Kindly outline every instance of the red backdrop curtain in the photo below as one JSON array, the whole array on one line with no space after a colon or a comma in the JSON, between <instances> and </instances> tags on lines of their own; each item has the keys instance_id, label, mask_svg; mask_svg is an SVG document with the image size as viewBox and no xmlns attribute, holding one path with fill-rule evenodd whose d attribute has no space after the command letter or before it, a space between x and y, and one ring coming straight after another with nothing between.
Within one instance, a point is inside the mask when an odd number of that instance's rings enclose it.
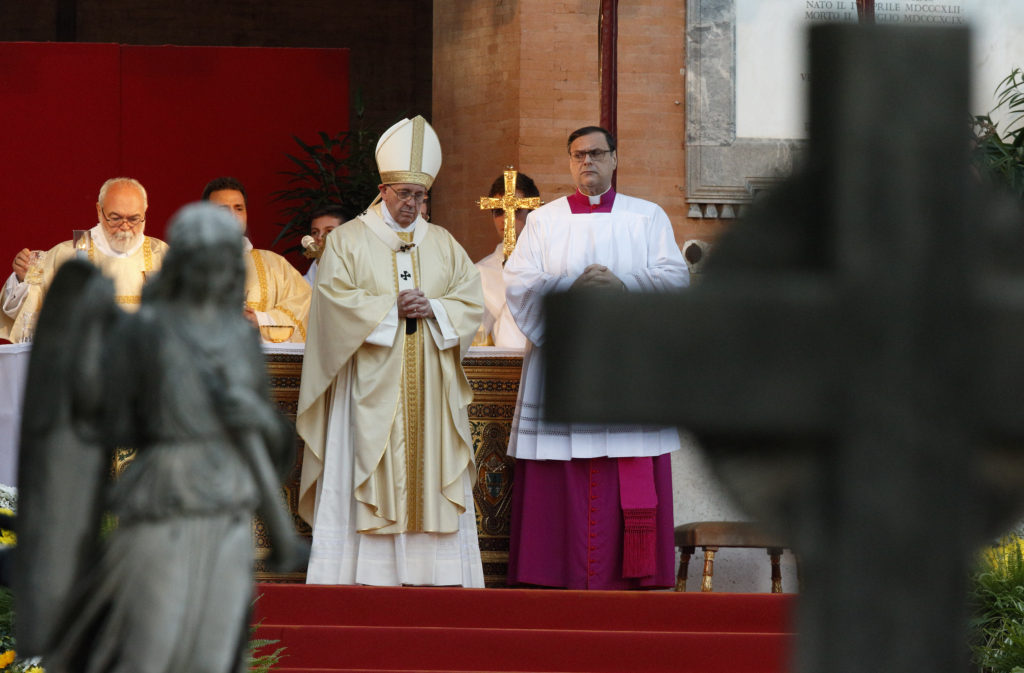
<instances>
[{"instance_id":1,"label":"red backdrop curtain","mask_svg":"<svg viewBox=\"0 0 1024 673\"><path fill-rule=\"evenodd\" d=\"M148 190L150 205L145 233L164 239L167 219L183 204L198 199L207 180L220 175L233 175L247 185L250 237L256 247L269 247L279 230L281 204L272 201L272 192L285 186L283 172L292 166L284 155L299 150L291 136L318 143L318 132L336 133L348 128L348 50L150 46L66 43L0 43L0 159L4 167L0 188L0 277L7 278L14 255L22 248L45 249L71 237L71 230L89 228L96 223L94 206L100 184L109 177L125 175L139 179ZM293 261L304 271L304 259L294 255Z\"/></svg>"}]
</instances>

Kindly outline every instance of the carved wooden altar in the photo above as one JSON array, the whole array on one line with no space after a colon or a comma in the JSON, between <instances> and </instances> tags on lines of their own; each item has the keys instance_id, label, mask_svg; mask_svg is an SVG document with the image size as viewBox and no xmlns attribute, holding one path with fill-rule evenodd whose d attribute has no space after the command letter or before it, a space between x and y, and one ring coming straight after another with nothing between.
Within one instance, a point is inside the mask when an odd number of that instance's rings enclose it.
<instances>
[{"instance_id":1,"label":"carved wooden altar","mask_svg":"<svg viewBox=\"0 0 1024 673\"><path fill-rule=\"evenodd\" d=\"M487 348L473 347L462 362L474 393L474 398L468 409L477 473L477 482L474 489L479 540L486 586L501 587L506 585L513 460L506 453L517 396L522 364L522 352ZM294 421L296 415L303 357L301 353L268 353L266 357L272 395L282 412ZM297 462L284 486L284 493L298 530L308 538L311 534L310 528L296 513L302 450L302 442L296 439ZM259 559L257 565L257 579L261 581L304 582L305 573L280 574L267 572ZM256 522L257 557L262 560L267 550L267 537L261 521Z\"/></svg>"}]
</instances>

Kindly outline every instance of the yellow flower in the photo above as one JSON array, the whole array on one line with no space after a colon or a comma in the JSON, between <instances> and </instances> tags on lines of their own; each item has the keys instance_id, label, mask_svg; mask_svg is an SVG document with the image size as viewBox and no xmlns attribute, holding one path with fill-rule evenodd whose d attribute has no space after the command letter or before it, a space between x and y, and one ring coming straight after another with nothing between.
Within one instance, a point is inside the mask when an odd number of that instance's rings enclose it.
<instances>
[{"instance_id":1,"label":"yellow flower","mask_svg":"<svg viewBox=\"0 0 1024 673\"><path fill-rule=\"evenodd\" d=\"M0 669L6 668L9 665L14 661L16 654L14 650L8 650L0 654Z\"/></svg>"},{"instance_id":2,"label":"yellow flower","mask_svg":"<svg viewBox=\"0 0 1024 673\"><path fill-rule=\"evenodd\" d=\"M44 669L42 667L38 666L33 666L31 667L24 672L26 673L45 673Z\"/></svg>"},{"instance_id":3,"label":"yellow flower","mask_svg":"<svg viewBox=\"0 0 1024 673\"><path fill-rule=\"evenodd\" d=\"M982 549L981 560L985 570L1005 574L1013 568L1018 566L1024 558L1024 539L1016 535L1007 535L996 545Z\"/></svg>"},{"instance_id":4,"label":"yellow flower","mask_svg":"<svg viewBox=\"0 0 1024 673\"><path fill-rule=\"evenodd\" d=\"M0 545L5 546L12 546L16 545L16 536L14 532L6 529L0 529ZM14 514L9 508L0 508L0 513L10 515Z\"/></svg>"}]
</instances>

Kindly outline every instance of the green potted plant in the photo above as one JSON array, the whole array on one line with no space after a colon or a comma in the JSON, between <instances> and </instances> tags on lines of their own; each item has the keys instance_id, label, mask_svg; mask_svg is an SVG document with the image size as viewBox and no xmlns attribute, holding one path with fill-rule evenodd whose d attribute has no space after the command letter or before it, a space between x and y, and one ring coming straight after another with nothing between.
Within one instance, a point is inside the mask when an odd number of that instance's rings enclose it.
<instances>
[{"instance_id":1,"label":"green potted plant","mask_svg":"<svg viewBox=\"0 0 1024 673\"><path fill-rule=\"evenodd\" d=\"M973 614L970 624L970 643L976 670L980 673L1024 673L1024 559L1021 548L1024 542L1018 533L1012 533L980 553L978 564L970 579L970 592Z\"/></svg>"},{"instance_id":2,"label":"green potted plant","mask_svg":"<svg viewBox=\"0 0 1024 673\"><path fill-rule=\"evenodd\" d=\"M303 153L296 155L286 155L295 166L293 170L283 172L288 178L286 188L273 192L274 200L285 204L281 211L285 219L274 242L296 241L289 251L299 251L298 239L309 232L311 214L323 207L330 205L340 206L348 220L361 213L375 198L379 181L375 159L376 143L383 129L370 128L365 121L365 107L358 92L355 97L355 124L353 128L333 135L320 131L320 144L309 144L293 136Z\"/></svg>"},{"instance_id":3,"label":"green potted plant","mask_svg":"<svg viewBox=\"0 0 1024 673\"><path fill-rule=\"evenodd\" d=\"M996 86L996 106L989 114L973 116L971 127L973 139L972 161L980 177L987 182L1007 189L1019 199L1024 200L1024 73L1019 67L1015 69ZM1005 129L1001 133L991 116L997 109L1006 112Z\"/></svg>"}]
</instances>

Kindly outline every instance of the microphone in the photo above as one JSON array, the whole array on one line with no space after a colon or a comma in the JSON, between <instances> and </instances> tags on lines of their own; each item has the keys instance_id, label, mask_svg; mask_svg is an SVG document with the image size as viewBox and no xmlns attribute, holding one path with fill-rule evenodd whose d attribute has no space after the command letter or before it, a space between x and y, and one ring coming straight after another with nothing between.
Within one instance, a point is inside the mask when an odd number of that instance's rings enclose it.
<instances>
[{"instance_id":1,"label":"microphone","mask_svg":"<svg viewBox=\"0 0 1024 673\"><path fill-rule=\"evenodd\" d=\"M301 244L304 249L304 256L308 258L319 258L320 248L313 237L309 235L304 235L301 240Z\"/></svg>"}]
</instances>

